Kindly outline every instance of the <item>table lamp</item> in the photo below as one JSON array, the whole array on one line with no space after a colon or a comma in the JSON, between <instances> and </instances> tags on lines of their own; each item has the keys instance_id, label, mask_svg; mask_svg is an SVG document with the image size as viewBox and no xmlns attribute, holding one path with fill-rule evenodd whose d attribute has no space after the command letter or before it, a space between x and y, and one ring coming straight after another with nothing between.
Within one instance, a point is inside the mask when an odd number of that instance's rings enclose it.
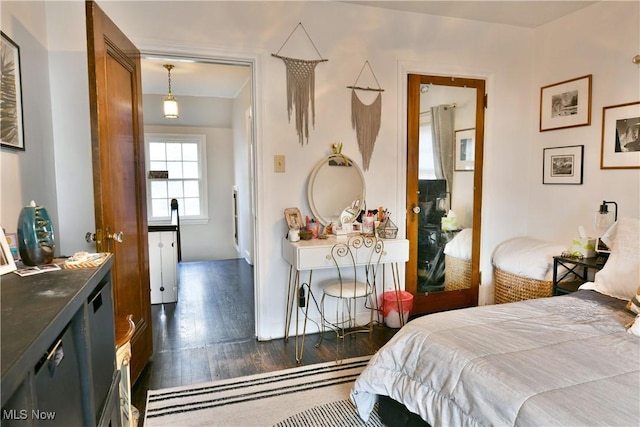
<instances>
[{"instance_id":1,"label":"table lamp","mask_svg":"<svg viewBox=\"0 0 640 427\"><path fill-rule=\"evenodd\" d=\"M601 242L600 238L617 220L617 215L618 207L616 202L612 201L603 201L598 211L594 213L593 226L594 230L598 232L598 237L596 247L597 252L609 252L609 249ZM608 210L608 205L614 205L615 209L613 213Z\"/></svg>"}]
</instances>

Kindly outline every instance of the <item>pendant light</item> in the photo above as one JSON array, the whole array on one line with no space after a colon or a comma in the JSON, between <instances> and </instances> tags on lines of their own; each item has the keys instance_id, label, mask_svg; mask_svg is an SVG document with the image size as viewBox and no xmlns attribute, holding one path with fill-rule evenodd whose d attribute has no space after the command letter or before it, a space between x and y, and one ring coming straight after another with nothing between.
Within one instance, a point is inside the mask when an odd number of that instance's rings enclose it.
<instances>
[{"instance_id":1,"label":"pendant light","mask_svg":"<svg viewBox=\"0 0 640 427\"><path fill-rule=\"evenodd\" d=\"M178 112L178 106L177 99L172 95L171 88L171 71L174 67L174 65L168 64L164 64L163 66L168 72L168 95L163 98L163 105L164 117L170 119L179 117Z\"/></svg>"}]
</instances>

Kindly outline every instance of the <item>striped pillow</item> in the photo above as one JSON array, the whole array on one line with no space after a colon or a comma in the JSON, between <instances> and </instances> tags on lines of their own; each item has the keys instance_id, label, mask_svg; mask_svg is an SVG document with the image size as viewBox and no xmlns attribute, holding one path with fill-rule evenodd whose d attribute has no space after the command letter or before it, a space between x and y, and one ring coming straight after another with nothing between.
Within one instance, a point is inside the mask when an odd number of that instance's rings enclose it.
<instances>
[{"instance_id":1,"label":"striped pillow","mask_svg":"<svg viewBox=\"0 0 640 427\"><path fill-rule=\"evenodd\" d=\"M630 311L636 314L640 314L640 286L636 291L636 295L627 303L626 308Z\"/></svg>"}]
</instances>

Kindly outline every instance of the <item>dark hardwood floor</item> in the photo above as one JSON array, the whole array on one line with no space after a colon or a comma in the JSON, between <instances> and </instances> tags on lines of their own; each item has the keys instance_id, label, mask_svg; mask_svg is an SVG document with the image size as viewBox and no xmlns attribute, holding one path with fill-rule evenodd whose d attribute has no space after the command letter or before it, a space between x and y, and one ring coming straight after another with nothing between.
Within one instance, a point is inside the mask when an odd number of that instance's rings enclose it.
<instances>
[{"instance_id":1,"label":"dark hardwood floor","mask_svg":"<svg viewBox=\"0 0 640 427\"><path fill-rule=\"evenodd\" d=\"M295 367L295 336L286 342L282 339L259 341L254 336L254 301L253 268L242 259L218 261L188 262L179 264L179 291L177 303L152 305L154 353L132 390L132 403L140 412L140 425L144 417L147 390L195 384ZM346 358L372 354L391 338L397 330L376 325L371 341L365 334L346 341L341 356ZM306 337L303 365L332 361L336 358L335 337L325 333L325 342L318 348L314 347L320 335L313 334ZM284 278L282 286L287 285Z\"/></svg>"}]
</instances>

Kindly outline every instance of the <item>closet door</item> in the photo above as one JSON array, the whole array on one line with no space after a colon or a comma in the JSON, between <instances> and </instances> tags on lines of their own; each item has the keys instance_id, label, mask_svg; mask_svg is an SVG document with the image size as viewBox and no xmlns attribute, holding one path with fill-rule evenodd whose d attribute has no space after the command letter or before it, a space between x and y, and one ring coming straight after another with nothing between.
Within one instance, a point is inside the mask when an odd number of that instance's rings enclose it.
<instances>
[{"instance_id":1,"label":"closet door","mask_svg":"<svg viewBox=\"0 0 640 427\"><path fill-rule=\"evenodd\" d=\"M475 79L409 74L408 78L407 139L407 225L407 237L410 242L410 256L406 272L406 289L414 295L413 315L477 305L480 279L479 260L482 188L482 166L485 98L485 81Z\"/></svg>"}]
</instances>

